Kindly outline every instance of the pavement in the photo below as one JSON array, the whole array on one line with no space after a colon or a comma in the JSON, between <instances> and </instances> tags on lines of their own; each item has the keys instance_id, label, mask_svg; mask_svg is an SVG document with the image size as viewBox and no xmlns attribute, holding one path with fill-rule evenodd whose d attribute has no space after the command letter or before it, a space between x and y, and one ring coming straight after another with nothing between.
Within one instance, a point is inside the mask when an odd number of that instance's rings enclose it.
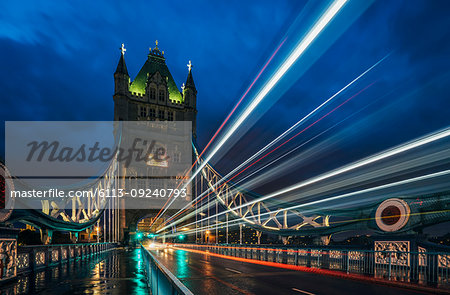
<instances>
[{"instance_id":1,"label":"pavement","mask_svg":"<svg viewBox=\"0 0 450 295\"><path fill-rule=\"evenodd\" d=\"M0 285L0 294L38 294L45 295L50 294L55 295L78 294L125 294L129 295L134 294L149 294L143 270L143 264L140 249L126 250L114 250L82 260L73 261L54 267L42 270L19 277L14 281L7 284Z\"/></svg>"}]
</instances>

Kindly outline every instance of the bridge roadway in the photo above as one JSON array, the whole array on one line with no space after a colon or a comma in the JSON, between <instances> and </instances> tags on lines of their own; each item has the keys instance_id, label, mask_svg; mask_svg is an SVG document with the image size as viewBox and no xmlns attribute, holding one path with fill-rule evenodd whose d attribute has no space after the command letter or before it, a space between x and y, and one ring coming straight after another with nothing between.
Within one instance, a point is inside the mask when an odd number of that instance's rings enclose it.
<instances>
[{"instance_id":1,"label":"bridge roadway","mask_svg":"<svg viewBox=\"0 0 450 295\"><path fill-rule=\"evenodd\" d=\"M278 295L283 294L307 295L320 294L330 295L334 294L359 295L381 294L385 295L428 294L401 288L347 279L319 274L286 269L232 260L201 253L195 253L185 250L180 250L168 248L164 249L158 249L150 248L151 253L165 266L190 290L195 294L274 294Z\"/></svg>"},{"instance_id":2,"label":"bridge roadway","mask_svg":"<svg viewBox=\"0 0 450 295\"><path fill-rule=\"evenodd\" d=\"M204 254L166 248L157 250L150 250L160 262L166 266L188 288L195 294L297 294L304 294L308 295L317 294L381 294L385 295L420 294L420 292L357 281L349 280L312 273L282 269L275 267L259 265L216 257ZM118 249L88 258L67 263L54 267L41 270L20 277L15 281L0 286L0 294L115 294L149 294L145 279L143 257L140 249Z\"/></svg>"}]
</instances>

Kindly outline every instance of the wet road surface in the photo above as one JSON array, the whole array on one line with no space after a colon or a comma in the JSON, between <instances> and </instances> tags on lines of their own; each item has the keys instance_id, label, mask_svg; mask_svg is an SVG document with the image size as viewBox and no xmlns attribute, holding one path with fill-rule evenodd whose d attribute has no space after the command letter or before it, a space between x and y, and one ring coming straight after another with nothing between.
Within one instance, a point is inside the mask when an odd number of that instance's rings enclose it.
<instances>
[{"instance_id":1,"label":"wet road surface","mask_svg":"<svg viewBox=\"0 0 450 295\"><path fill-rule=\"evenodd\" d=\"M74 262L66 263L59 266L38 271L36 273L25 276L20 276L16 281L0 287L0 294L55 294L59 295L72 294L149 294L145 279L143 272L143 264L140 249L134 249L129 251L123 250L113 250L109 252L93 256L88 259L78 260Z\"/></svg>"},{"instance_id":2,"label":"wet road surface","mask_svg":"<svg viewBox=\"0 0 450 295\"><path fill-rule=\"evenodd\" d=\"M291 270L231 260L198 253L194 253L183 250L166 249L150 250L181 282L195 294L297 294L311 295L318 294L356 294L361 295L380 294L384 295L425 294L416 291L370 283L317 274Z\"/></svg>"}]
</instances>

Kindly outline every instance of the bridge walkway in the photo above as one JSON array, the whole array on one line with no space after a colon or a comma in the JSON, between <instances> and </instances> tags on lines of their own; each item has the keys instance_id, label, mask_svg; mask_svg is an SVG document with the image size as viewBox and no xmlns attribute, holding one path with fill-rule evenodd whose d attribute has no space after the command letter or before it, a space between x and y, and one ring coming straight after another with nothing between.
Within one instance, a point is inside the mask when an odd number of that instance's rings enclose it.
<instances>
[{"instance_id":1,"label":"bridge walkway","mask_svg":"<svg viewBox=\"0 0 450 295\"><path fill-rule=\"evenodd\" d=\"M140 249L127 250L123 249L117 249L101 254L92 256L88 258L62 264L62 265L42 270L19 277L16 280L4 285L0 286L0 294L14 295L17 294L56 294L60 295L69 294L149 294L143 271L143 264Z\"/></svg>"}]
</instances>

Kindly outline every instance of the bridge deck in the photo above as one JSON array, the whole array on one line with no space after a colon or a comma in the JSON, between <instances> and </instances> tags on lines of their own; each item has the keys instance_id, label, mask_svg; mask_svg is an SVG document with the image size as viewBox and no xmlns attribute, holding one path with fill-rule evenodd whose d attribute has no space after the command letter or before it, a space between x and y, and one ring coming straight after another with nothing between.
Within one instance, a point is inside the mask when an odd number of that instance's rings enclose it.
<instances>
[{"instance_id":1,"label":"bridge deck","mask_svg":"<svg viewBox=\"0 0 450 295\"><path fill-rule=\"evenodd\" d=\"M373 294L393 295L406 294L417 294L417 291L390 287L366 282L345 279L313 273L308 273L294 270L290 270L215 257L207 254L195 253L183 250L166 249L164 250L151 250L152 254L164 265L188 288L195 294L305 294L309 295L320 294L362 294L366 295Z\"/></svg>"},{"instance_id":2,"label":"bridge deck","mask_svg":"<svg viewBox=\"0 0 450 295\"><path fill-rule=\"evenodd\" d=\"M64 264L58 267L50 268L21 277L16 281L0 287L0 294L111 294L149 294L145 279L140 253L139 249L128 251L119 249L95 256L90 258Z\"/></svg>"}]
</instances>

